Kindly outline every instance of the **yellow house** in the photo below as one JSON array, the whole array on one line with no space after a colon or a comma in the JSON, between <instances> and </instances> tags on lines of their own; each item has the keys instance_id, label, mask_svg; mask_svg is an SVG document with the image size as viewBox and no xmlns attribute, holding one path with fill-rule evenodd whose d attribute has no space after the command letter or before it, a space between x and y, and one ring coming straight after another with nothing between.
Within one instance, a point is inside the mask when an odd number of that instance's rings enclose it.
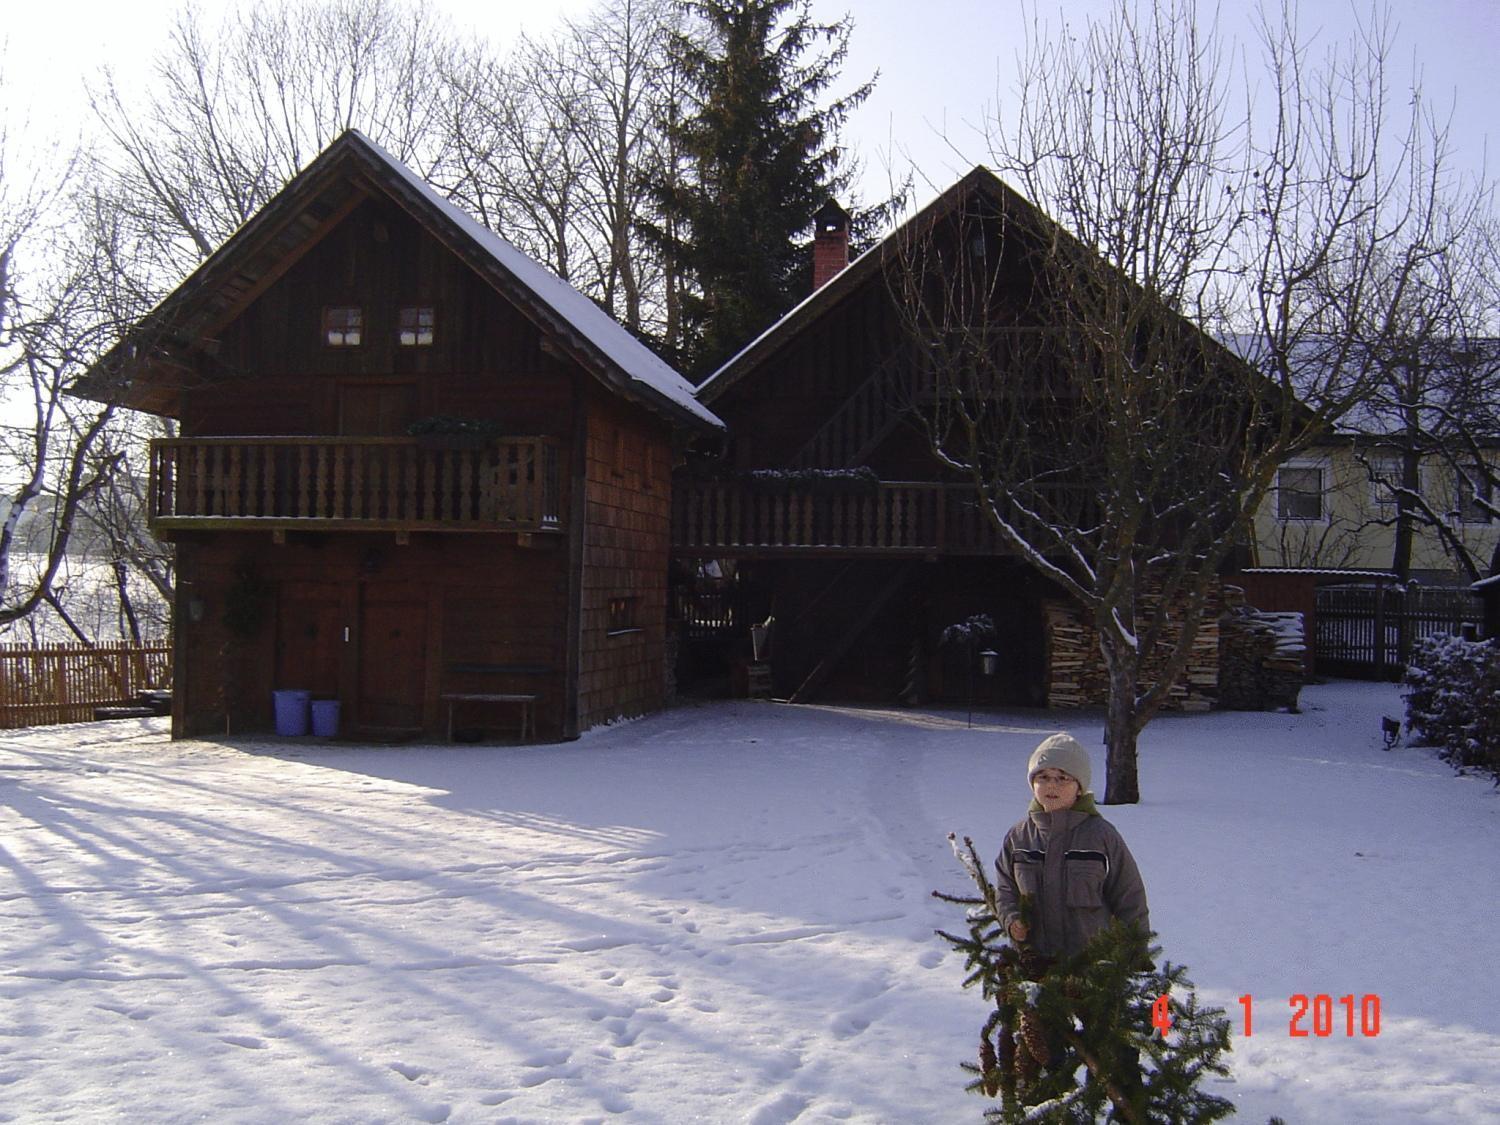
<instances>
[{"instance_id":1,"label":"yellow house","mask_svg":"<svg viewBox=\"0 0 1500 1125\"><path fill-rule=\"evenodd\" d=\"M1396 556L1398 513L1395 491L1402 481L1402 459L1399 451L1374 439L1344 435L1312 449L1280 467L1272 490L1255 516L1253 554L1255 566L1331 570L1400 571ZM1474 501L1472 488L1462 488L1458 471L1447 459L1431 454L1419 461L1417 490L1426 508L1441 522L1441 530L1420 516L1413 517L1408 577L1429 585L1467 585L1474 580L1458 560L1460 550L1477 563L1480 575L1487 574L1500 537L1500 523ZM1494 478L1497 460L1491 452L1489 480Z\"/></svg>"}]
</instances>

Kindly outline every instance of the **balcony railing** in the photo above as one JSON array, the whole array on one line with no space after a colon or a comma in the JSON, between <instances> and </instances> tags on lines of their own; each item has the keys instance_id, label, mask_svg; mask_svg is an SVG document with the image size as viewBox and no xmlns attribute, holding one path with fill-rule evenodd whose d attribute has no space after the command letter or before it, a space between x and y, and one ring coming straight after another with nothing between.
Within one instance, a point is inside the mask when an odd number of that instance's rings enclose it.
<instances>
[{"instance_id":1,"label":"balcony railing","mask_svg":"<svg viewBox=\"0 0 1500 1125\"><path fill-rule=\"evenodd\" d=\"M294 529L496 531L557 531L562 529L563 502L557 441L546 437L509 437L496 439L483 449L431 448L410 437L203 437L154 440L151 448L150 517L153 530L260 527Z\"/></svg>"},{"instance_id":2,"label":"balcony railing","mask_svg":"<svg viewBox=\"0 0 1500 1125\"><path fill-rule=\"evenodd\" d=\"M734 483L678 481L674 483L673 549L681 555L727 555L815 553L922 554L1005 554L1011 552L980 506L975 488L926 482L883 482L876 488L851 492L769 491Z\"/></svg>"}]
</instances>

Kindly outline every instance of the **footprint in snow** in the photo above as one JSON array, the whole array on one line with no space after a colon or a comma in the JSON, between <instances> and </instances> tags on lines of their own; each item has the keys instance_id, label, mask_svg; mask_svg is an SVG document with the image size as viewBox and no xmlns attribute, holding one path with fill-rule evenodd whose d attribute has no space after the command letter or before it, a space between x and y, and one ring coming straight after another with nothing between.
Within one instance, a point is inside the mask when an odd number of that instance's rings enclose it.
<instances>
[{"instance_id":1,"label":"footprint in snow","mask_svg":"<svg viewBox=\"0 0 1500 1125\"><path fill-rule=\"evenodd\" d=\"M927 969L933 969L939 966L944 960L946 955L943 951L934 949L927 951L920 955L917 960L920 967Z\"/></svg>"},{"instance_id":2,"label":"footprint in snow","mask_svg":"<svg viewBox=\"0 0 1500 1125\"><path fill-rule=\"evenodd\" d=\"M261 1050L266 1049L267 1043L258 1037L233 1035L220 1035L218 1039L226 1044L252 1050Z\"/></svg>"},{"instance_id":3,"label":"footprint in snow","mask_svg":"<svg viewBox=\"0 0 1500 1125\"><path fill-rule=\"evenodd\" d=\"M757 1107L747 1118L747 1125L787 1125L801 1115L810 1103L811 1099L805 1095L783 1092Z\"/></svg>"},{"instance_id":4,"label":"footprint in snow","mask_svg":"<svg viewBox=\"0 0 1500 1125\"><path fill-rule=\"evenodd\" d=\"M864 1032L870 1025L871 1020L866 1016L859 1013L840 1013L830 1021L829 1026L831 1033L838 1039L842 1040L852 1038Z\"/></svg>"},{"instance_id":5,"label":"footprint in snow","mask_svg":"<svg viewBox=\"0 0 1500 1125\"><path fill-rule=\"evenodd\" d=\"M638 1029L632 1027L628 1027L614 1036L614 1045L619 1048L626 1048L633 1047L639 1039L640 1033Z\"/></svg>"},{"instance_id":6,"label":"footprint in snow","mask_svg":"<svg viewBox=\"0 0 1500 1125\"><path fill-rule=\"evenodd\" d=\"M393 1061L387 1064L390 1069L409 1081L416 1081L427 1073L426 1069L420 1066L397 1061Z\"/></svg>"},{"instance_id":7,"label":"footprint in snow","mask_svg":"<svg viewBox=\"0 0 1500 1125\"><path fill-rule=\"evenodd\" d=\"M578 1077L583 1071L583 1067L576 1065L566 1067L548 1068L539 1069L532 1074L523 1076L519 1082L522 1087L531 1088L555 1079L565 1079Z\"/></svg>"},{"instance_id":8,"label":"footprint in snow","mask_svg":"<svg viewBox=\"0 0 1500 1125\"><path fill-rule=\"evenodd\" d=\"M101 1010L110 1012L138 1022L148 1020L156 1014L154 1009L143 1006L133 1007L102 1004L96 1006Z\"/></svg>"},{"instance_id":9,"label":"footprint in snow","mask_svg":"<svg viewBox=\"0 0 1500 1125\"><path fill-rule=\"evenodd\" d=\"M600 1105L609 1114L619 1114L630 1113L632 1106L628 1099L616 1093L607 1093L601 1098Z\"/></svg>"}]
</instances>

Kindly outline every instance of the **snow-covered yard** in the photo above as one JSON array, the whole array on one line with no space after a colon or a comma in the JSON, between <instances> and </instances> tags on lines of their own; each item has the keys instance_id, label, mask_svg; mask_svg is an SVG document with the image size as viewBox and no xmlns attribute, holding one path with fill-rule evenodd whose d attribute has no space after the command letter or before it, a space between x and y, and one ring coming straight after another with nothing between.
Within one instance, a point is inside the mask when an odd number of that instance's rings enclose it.
<instances>
[{"instance_id":1,"label":"snow-covered yard","mask_svg":"<svg viewBox=\"0 0 1500 1125\"><path fill-rule=\"evenodd\" d=\"M11 732L0 746L0 1121L929 1122L977 1121L986 1103L961 1091L983 1006L932 929L963 923L930 889L964 887L944 834L969 833L988 855L1026 806L1025 757L1064 715L931 713L736 703L686 707L554 747L373 747L288 741L168 742L160 720ZM1241 1121L1433 1123L1500 1121L1500 925L1500 794L1415 749L1382 750L1379 716L1401 712L1394 686L1338 683L1305 691L1305 714L1164 717L1144 735L1141 805L1108 810L1140 861L1165 955L1188 965L1201 995L1235 1019L1234 1080L1213 1087L1238 1102ZM1291 1037L1289 996L1332 996L1334 1035ZM1379 1036L1346 1036L1341 996L1379 995ZM1070 729L1096 747L1101 726L1091 717ZM1254 996L1253 1036L1245 1039L1240 995Z\"/></svg>"}]
</instances>

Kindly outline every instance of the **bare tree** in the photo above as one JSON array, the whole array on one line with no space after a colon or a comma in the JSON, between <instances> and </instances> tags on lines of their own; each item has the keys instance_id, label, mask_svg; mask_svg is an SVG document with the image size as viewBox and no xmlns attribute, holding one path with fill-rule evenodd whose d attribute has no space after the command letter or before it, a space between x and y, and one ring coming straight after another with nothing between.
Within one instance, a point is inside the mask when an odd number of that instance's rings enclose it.
<instances>
[{"instance_id":1,"label":"bare tree","mask_svg":"<svg viewBox=\"0 0 1500 1125\"><path fill-rule=\"evenodd\" d=\"M70 399L63 393L119 323L98 303L100 262L89 239L67 220L74 199L76 159L65 159L58 170L19 182L9 174L7 138L0 138L0 396L5 408L5 423L0 425L0 461L5 473L4 511L0 519L0 627L28 617L43 606L58 607L58 583L85 501L111 479L118 462L102 439L114 413L112 406Z\"/></svg>"},{"instance_id":2,"label":"bare tree","mask_svg":"<svg viewBox=\"0 0 1500 1125\"><path fill-rule=\"evenodd\" d=\"M1414 540L1422 529L1439 541L1455 567L1472 582L1486 574L1491 560L1465 526L1500 518L1495 487L1500 478L1494 451L1500 440L1500 341L1495 338L1496 313L1500 313L1490 189L1482 185L1462 188L1439 216L1445 229L1451 229L1453 252L1423 263L1392 308L1389 329L1370 344L1376 374L1370 395L1344 426L1361 437L1361 461L1372 487L1384 498L1390 515L1379 521L1395 529L1391 569L1404 580L1411 575Z\"/></svg>"},{"instance_id":3,"label":"bare tree","mask_svg":"<svg viewBox=\"0 0 1500 1125\"><path fill-rule=\"evenodd\" d=\"M663 135L665 106L674 94L671 85L677 78L666 58L666 44L676 19L676 9L666 0L626 0L585 22L568 25L567 34L582 83L581 96L569 104L578 112L570 124L583 150L589 188L585 200L585 221L594 234L588 240L594 259L590 273L599 279L600 303L630 329L640 332L647 298L645 287L659 276L661 267L651 248L639 236L636 219L648 205L647 183L660 166L667 141Z\"/></svg>"},{"instance_id":4,"label":"bare tree","mask_svg":"<svg viewBox=\"0 0 1500 1125\"><path fill-rule=\"evenodd\" d=\"M1137 739L1184 670L1223 569L1269 489L1278 465L1327 430L1369 387L1369 350L1357 346L1422 264L1442 255L1447 243L1421 193L1443 182L1411 174L1444 155L1430 119L1419 114L1395 131L1388 117L1384 34L1377 20L1356 40L1313 64L1289 16L1263 15L1264 76L1235 70L1230 46L1189 0L1119 1L1104 19L1051 34L1032 22L1012 122L989 133L993 159L1020 191L942 231L915 232L906 248L899 295L908 334L928 356L936 393L923 413L935 453L975 485L1004 540L1078 605L1093 625L1108 680L1106 803L1138 801Z\"/></svg>"},{"instance_id":5,"label":"bare tree","mask_svg":"<svg viewBox=\"0 0 1500 1125\"><path fill-rule=\"evenodd\" d=\"M582 98L580 79L555 43L539 43L523 38L511 59L501 61L476 48L450 74L450 118L455 147L442 174L453 197L490 226L566 280L572 281L580 236L578 221L585 176L581 140L570 123L581 111L574 104Z\"/></svg>"},{"instance_id":6,"label":"bare tree","mask_svg":"<svg viewBox=\"0 0 1500 1125\"><path fill-rule=\"evenodd\" d=\"M458 59L448 78L448 129L453 141L438 179L471 211L595 300L633 330L661 317L663 275L657 258L637 234L636 222L647 202L643 185L659 164L664 142L661 133L674 78L665 62L665 37L677 16L669 0L628 0L606 7L542 40L523 37L508 57L500 61L478 47Z\"/></svg>"},{"instance_id":7,"label":"bare tree","mask_svg":"<svg viewBox=\"0 0 1500 1125\"><path fill-rule=\"evenodd\" d=\"M92 177L109 185L122 221L133 225L138 243L138 270L159 293L180 280L254 214L315 155L344 130L357 127L402 160L425 170L441 161L448 138L441 128L441 78L453 47L449 31L422 6L391 0L285 0L277 5L235 9L210 26L198 8L183 7L153 67L153 82L145 91L122 91L107 70L92 93L92 105L109 143L101 148Z\"/></svg>"}]
</instances>

